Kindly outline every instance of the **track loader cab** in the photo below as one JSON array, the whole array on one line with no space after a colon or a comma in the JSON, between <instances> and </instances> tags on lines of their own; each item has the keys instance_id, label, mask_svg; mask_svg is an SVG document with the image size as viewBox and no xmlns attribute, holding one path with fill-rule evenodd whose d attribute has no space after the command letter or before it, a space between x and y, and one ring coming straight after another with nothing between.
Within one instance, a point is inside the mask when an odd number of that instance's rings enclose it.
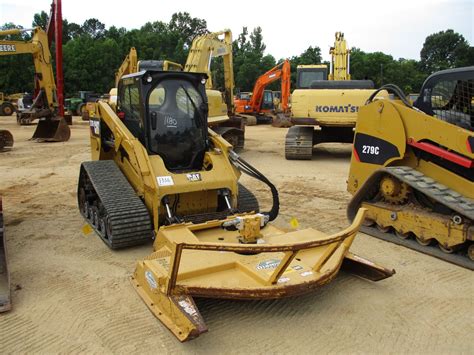
<instances>
[{"instance_id":1,"label":"track loader cab","mask_svg":"<svg viewBox=\"0 0 474 355\"><path fill-rule=\"evenodd\" d=\"M166 167L170 171L198 170L202 168L204 154L208 146L207 119L207 101L204 84L208 75L195 74L179 72L178 76L174 72L144 71L124 77L119 86L118 111L125 125L130 131L146 148L150 155L157 154L162 158Z\"/></svg>"},{"instance_id":2,"label":"track loader cab","mask_svg":"<svg viewBox=\"0 0 474 355\"><path fill-rule=\"evenodd\" d=\"M461 68L444 70L436 73L427 78L422 88L421 93L413 105L429 115L437 117L442 120L456 125L465 129L474 130L474 67L469 67L465 68Z\"/></svg>"}]
</instances>

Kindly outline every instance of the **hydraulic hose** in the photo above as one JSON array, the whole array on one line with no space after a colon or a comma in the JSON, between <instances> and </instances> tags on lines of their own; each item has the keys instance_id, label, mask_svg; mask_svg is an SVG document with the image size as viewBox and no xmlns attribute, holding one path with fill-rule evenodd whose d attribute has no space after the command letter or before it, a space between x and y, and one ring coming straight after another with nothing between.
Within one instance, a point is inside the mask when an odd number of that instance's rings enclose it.
<instances>
[{"instance_id":1,"label":"hydraulic hose","mask_svg":"<svg viewBox=\"0 0 474 355\"><path fill-rule=\"evenodd\" d=\"M372 93L368 99L366 103L367 104L373 101L373 100L377 94L381 91L386 90L386 91L395 95L399 97L402 102L409 108L413 108L413 107L409 101L407 100L403 90L396 85L392 84L386 84L381 87Z\"/></svg>"},{"instance_id":2,"label":"hydraulic hose","mask_svg":"<svg viewBox=\"0 0 474 355\"><path fill-rule=\"evenodd\" d=\"M246 174L266 184L270 188L272 195L272 207L270 211L266 212L262 212L262 214L267 215L270 221L274 220L278 216L279 210L279 197L278 192L276 188L265 176L252 166L243 159L236 153L230 149L229 154L231 162L241 171Z\"/></svg>"}]
</instances>

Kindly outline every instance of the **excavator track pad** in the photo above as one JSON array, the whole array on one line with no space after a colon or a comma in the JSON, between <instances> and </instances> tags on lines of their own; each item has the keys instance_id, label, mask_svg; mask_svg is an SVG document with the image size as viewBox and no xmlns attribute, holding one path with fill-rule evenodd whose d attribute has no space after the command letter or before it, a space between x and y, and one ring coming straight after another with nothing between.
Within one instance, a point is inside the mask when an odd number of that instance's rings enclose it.
<instances>
[{"instance_id":1,"label":"excavator track pad","mask_svg":"<svg viewBox=\"0 0 474 355\"><path fill-rule=\"evenodd\" d=\"M341 232L331 235L327 235L312 228L287 232L264 222L264 216L260 214L247 214L231 216L224 220L218 220L197 224L190 223L160 227L154 246L154 252L144 260L139 262L131 280L137 292L155 316L181 341L190 340L207 331L207 327L194 302L192 297L201 297L248 300L265 299L275 299L307 293L328 283L335 277L341 268L365 278L376 281L392 276L396 272L382 267L349 252L350 247L364 218L365 209L361 209L351 225Z\"/></svg>"}]
</instances>

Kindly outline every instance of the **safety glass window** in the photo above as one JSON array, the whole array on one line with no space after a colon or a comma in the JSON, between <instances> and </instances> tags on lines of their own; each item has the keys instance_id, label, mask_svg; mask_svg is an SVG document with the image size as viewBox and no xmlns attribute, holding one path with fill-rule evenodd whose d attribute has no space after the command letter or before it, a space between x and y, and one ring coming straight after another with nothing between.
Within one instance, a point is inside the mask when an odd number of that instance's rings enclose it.
<instances>
[{"instance_id":1,"label":"safety glass window","mask_svg":"<svg viewBox=\"0 0 474 355\"><path fill-rule=\"evenodd\" d=\"M161 81L150 91L147 108L150 128L149 145L151 152L161 155L168 170L182 170L200 168L206 147L207 131L205 112L206 105L200 93L192 83L186 80L168 79Z\"/></svg>"},{"instance_id":2,"label":"safety glass window","mask_svg":"<svg viewBox=\"0 0 474 355\"><path fill-rule=\"evenodd\" d=\"M447 80L436 83L431 92L431 96L430 98L433 111L438 118L464 128L473 129L473 92L474 80Z\"/></svg>"}]
</instances>

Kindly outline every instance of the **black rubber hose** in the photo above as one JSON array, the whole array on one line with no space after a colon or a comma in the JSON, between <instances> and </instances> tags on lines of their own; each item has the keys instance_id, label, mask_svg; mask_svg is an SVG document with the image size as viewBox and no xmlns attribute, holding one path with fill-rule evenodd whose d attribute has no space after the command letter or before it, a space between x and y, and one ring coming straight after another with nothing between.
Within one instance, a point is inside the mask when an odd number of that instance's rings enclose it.
<instances>
[{"instance_id":1,"label":"black rubber hose","mask_svg":"<svg viewBox=\"0 0 474 355\"><path fill-rule=\"evenodd\" d=\"M410 103L406 98L406 96L401 88L394 84L386 84L381 87L372 93L368 99L366 103L367 104L373 101L373 100L378 93L384 90L389 91L387 92L392 93L399 97L402 102L408 107L412 108L413 107Z\"/></svg>"},{"instance_id":2,"label":"black rubber hose","mask_svg":"<svg viewBox=\"0 0 474 355\"><path fill-rule=\"evenodd\" d=\"M237 163L238 167L241 171L250 176L266 184L270 188L272 195L272 207L270 211L266 212L262 212L263 214L268 215L270 221L275 220L279 213L279 196L278 191L276 188L265 176L239 156L233 159L233 162Z\"/></svg>"}]
</instances>

